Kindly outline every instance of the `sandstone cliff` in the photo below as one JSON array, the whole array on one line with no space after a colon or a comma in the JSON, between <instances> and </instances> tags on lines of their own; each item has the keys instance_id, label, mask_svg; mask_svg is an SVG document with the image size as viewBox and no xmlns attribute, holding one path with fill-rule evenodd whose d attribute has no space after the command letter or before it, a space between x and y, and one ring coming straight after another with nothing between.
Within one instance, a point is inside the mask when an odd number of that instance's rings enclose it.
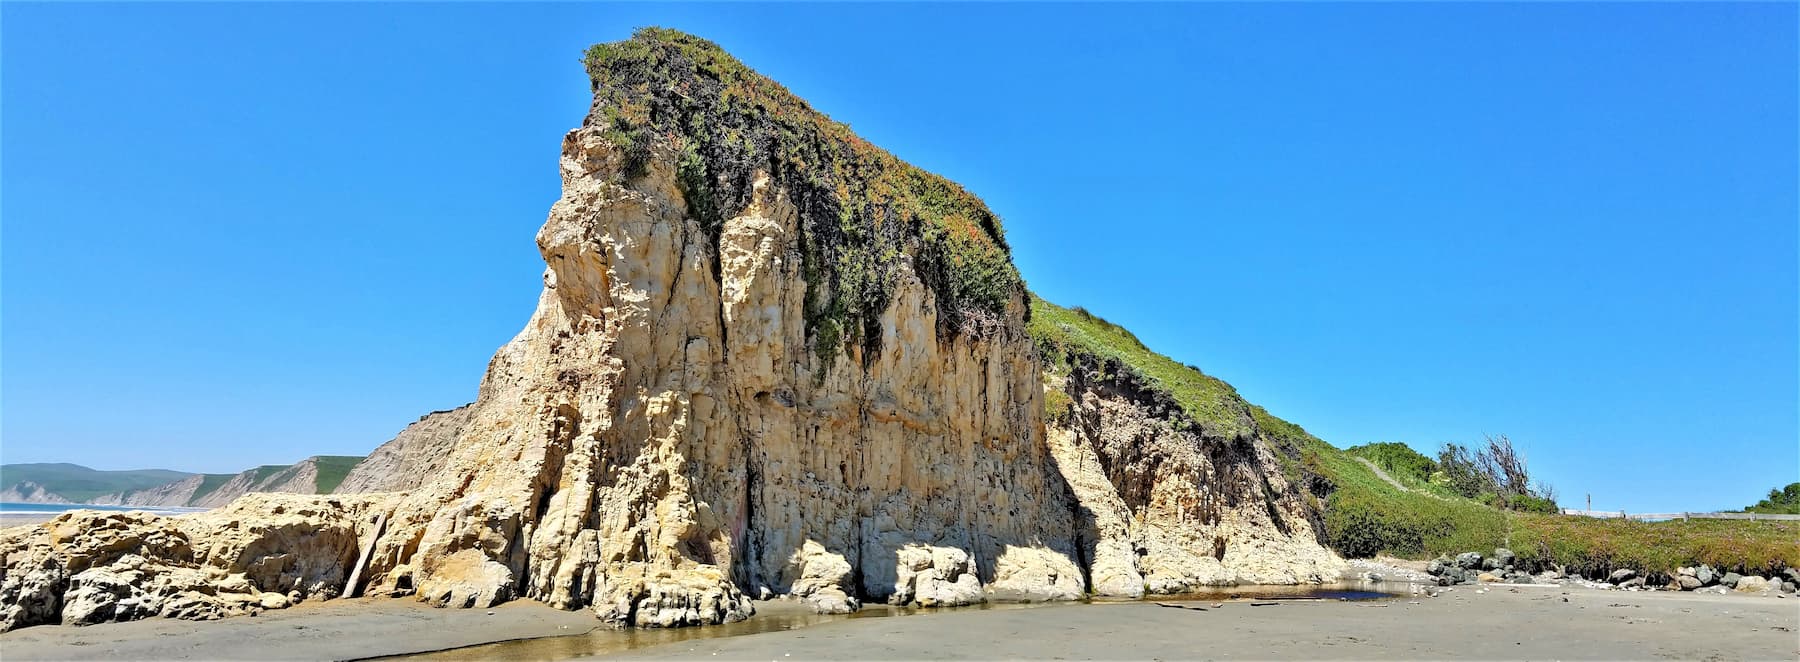
<instances>
[{"instance_id":1,"label":"sandstone cliff","mask_svg":"<svg viewBox=\"0 0 1800 662\"><path fill-rule=\"evenodd\" d=\"M424 416L404 429L393 439L383 444L354 466L336 489L336 493L364 493L406 491L416 488L426 479L437 474L443 467L473 409L473 404L450 410L433 412Z\"/></svg>"},{"instance_id":2,"label":"sandstone cliff","mask_svg":"<svg viewBox=\"0 0 1800 662\"><path fill-rule=\"evenodd\" d=\"M230 582L221 606L280 589L301 597L360 593L413 594L439 605L484 606L521 596L630 626L667 626L727 622L752 613L751 597L790 595L830 612L855 609L862 600L946 606L992 599L1072 599L1090 588L1118 596L1237 581L1310 582L1328 576L1337 560L1318 546L1306 509L1255 424L1234 411L1223 425L1165 388L1107 367L1104 353L1059 350L1031 332L1032 304L1012 263L998 219L967 191L876 149L702 39L648 29L588 53L596 100L583 124L562 141L563 192L536 238L547 267L537 309L522 331L494 355L473 405L418 422L385 447L375 468L441 457L410 491L358 497L248 497L219 512L180 521L134 515L105 523L112 539L87 541L78 532L101 525L86 513L0 534L6 572L0 579L0 629L32 622L226 613L226 605L195 612L167 601L206 580ZM276 503L321 522L320 537L242 536L276 527L255 512ZM358 475L346 491L412 486ZM142 610L139 592L163 597L155 612ZM1047 380L1052 389L1053 426L1045 427ZM103 580L74 580L92 567L110 574Z\"/></svg>"}]
</instances>

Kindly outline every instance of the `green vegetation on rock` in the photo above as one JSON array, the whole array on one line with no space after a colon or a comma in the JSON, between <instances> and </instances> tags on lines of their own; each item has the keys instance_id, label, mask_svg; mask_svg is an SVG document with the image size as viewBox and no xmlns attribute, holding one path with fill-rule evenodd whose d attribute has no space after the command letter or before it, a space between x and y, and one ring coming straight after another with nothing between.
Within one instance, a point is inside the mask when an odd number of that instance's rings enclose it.
<instances>
[{"instance_id":1,"label":"green vegetation on rock","mask_svg":"<svg viewBox=\"0 0 1800 662\"><path fill-rule=\"evenodd\" d=\"M1029 331L1037 345L1045 370L1056 376L1067 376L1078 362L1086 364L1111 378L1121 371L1127 371L1150 388L1173 399L1181 411L1172 412L1180 423L1193 425L1204 436L1226 439L1252 435L1256 427L1249 406L1229 384L1150 350L1131 332L1081 308L1063 308L1032 295Z\"/></svg>"},{"instance_id":2,"label":"green vegetation on rock","mask_svg":"<svg viewBox=\"0 0 1800 662\"><path fill-rule=\"evenodd\" d=\"M1554 502L1537 496L1548 488L1527 488L1522 460L1511 467L1510 444L1498 436L1476 454L1449 444L1446 449L1453 462L1466 462L1472 498L1463 495L1445 477L1444 464L1398 443L1375 443L1342 450L1246 401L1228 384L1150 350L1128 330L1079 308L1062 308L1033 295L1029 328L1049 376L1069 378L1079 366L1084 374L1128 381L1162 396L1179 408L1171 417L1195 426L1206 436L1258 435L1275 453L1286 474L1313 508L1323 513L1323 542L1347 558L1385 554L1415 559L1508 546L1530 567L1557 565L1588 572L1628 567L1651 573L1668 573L1678 566L1704 563L1751 572L1800 566L1800 523L1700 520L1651 523L1522 512L1546 508L1554 512ZM1064 424L1073 404L1066 393L1052 390L1045 398L1046 422ZM1526 492L1514 497L1540 499L1534 503L1501 501L1496 494L1511 487ZM1370 464L1387 473L1398 486L1380 478ZM1771 493L1773 505L1786 492ZM1788 489L1800 495L1800 484Z\"/></svg>"},{"instance_id":3,"label":"green vegetation on rock","mask_svg":"<svg viewBox=\"0 0 1800 662\"><path fill-rule=\"evenodd\" d=\"M879 352L879 316L886 307L900 268L909 262L937 300L940 324L948 334L985 330L1003 317L1007 303L1024 290L997 217L977 198L957 185L906 163L856 136L846 125L832 121L780 85L750 69L710 41L672 30L645 27L626 40L592 46L584 59L597 101L590 122L604 122L603 135L626 155L622 176L629 180L645 175L654 154L671 154L689 209L707 232L714 252L724 220L749 206L754 176L761 171L789 193L801 219L803 270L808 283L805 306L807 332L815 350L827 366L849 345Z\"/></svg>"}]
</instances>

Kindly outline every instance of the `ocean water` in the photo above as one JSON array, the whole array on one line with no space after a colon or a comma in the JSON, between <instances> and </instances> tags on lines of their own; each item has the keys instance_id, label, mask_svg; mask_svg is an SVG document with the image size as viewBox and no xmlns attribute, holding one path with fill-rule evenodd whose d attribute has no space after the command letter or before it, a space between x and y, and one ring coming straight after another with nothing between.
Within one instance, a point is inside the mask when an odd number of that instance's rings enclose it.
<instances>
[{"instance_id":1,"label":"ocean water","mask_svg":"<svg viewBox=\"0 0 1800 662\"><path fill-rule=\"evenodd\" d=\"M38 514L55 515L70 511L83 509L121 512L132 511L145 511L158 514L177 514L207 510L203 508L186 508L72 504L51 504L0 502L0 515L11 514Z\"/></svg>"}]
</instances>

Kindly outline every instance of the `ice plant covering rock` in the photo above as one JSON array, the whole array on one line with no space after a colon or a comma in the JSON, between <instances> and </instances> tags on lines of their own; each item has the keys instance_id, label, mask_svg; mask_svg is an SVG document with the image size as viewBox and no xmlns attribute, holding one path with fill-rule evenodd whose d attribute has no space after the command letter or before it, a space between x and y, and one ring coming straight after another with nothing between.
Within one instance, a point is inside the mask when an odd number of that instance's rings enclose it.
<instances>
[{"instance_id":1,"label":"ice plant covering rock","mask_svg":"<svg viewBox=\"0 0 1800 662\"><path fill-rule=\"evenodd\" d=\"M562 141L563 192L536 238L547 267L537 309L523 330L493 357L476 402L418 435L455 441L444 454L393 449L381 462L399 467L433 458L411 491L354 497L282 497L281 504L311 503L317 536L244 535L273 525L255 515L270 497L249 497L224 511L191 518L113 515L103 553L76 555L61 541L104 516L84 514L0 535L6 551L3 626L163 615L200 617L287 604L264 593L303 598L363 593L408 594L446 606L481 607L522 597L635 626L725 623L751 614L751 596L792 594L826 611L851 611L863 600L954 606L988 599L1071 600L1090 588L1117 596L1219 583L1315 581L1335 574L1338 560L1318 544L1309 514L1254 427L1172 426L1162 399L1081 376L1081 428L1060 424L1046 437L1043 371L1027 322L1031 306L994 215L963 189L876 149L702 39L655 28L588 54L596 101L584 123ZM202 608L172 597L207 582L230 583ZM137 591L165 585L162 601L149 611Z\"/></svg>"}]
</instances>

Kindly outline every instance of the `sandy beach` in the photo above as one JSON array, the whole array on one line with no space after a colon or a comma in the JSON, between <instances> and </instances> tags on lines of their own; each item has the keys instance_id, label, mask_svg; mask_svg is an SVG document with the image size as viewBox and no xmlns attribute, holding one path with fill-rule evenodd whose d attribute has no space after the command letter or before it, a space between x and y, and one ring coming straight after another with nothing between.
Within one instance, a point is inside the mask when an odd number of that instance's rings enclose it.
<instances>
[{"instance_id":1,"label":"sandy beach","mask_svg":"<svg viewBox=\"0 0 1800 662\"><path fill-rule=\"evenodd\" d=\"M562 612L526 601L488 610L437 610L409 600L367 599L308 604L255 617L203 623L157 620L83 627L35 626L0 636L6 659L351 659L414 654L413 659L443 660L620 658L625 659L1287 659L1526 659L1793 659L1800 651L1800 601L1790 598L1614 591L1580 588L1464 587L1437 596L1362 602L1288 601L1254 607L1251 600L1162 602L1133 602L976 607L907 614L879 606L852 617L816 617L792 602L761 603L758 615L743 623L701 628L619 631L603 629L586 612Z\"/></svg>"}]
</instances>

